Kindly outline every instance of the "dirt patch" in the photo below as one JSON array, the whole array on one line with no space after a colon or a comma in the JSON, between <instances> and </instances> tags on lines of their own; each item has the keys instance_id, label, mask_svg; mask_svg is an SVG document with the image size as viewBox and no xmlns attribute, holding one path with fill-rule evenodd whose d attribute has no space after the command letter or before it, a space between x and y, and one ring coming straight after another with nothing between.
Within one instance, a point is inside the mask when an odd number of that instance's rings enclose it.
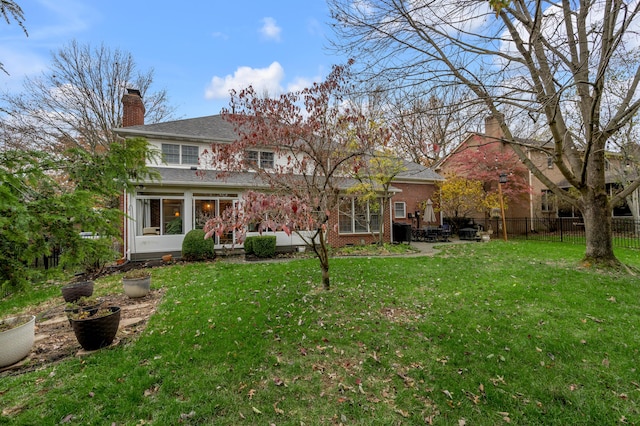
<instances>
[{"instance_id":1,"label":"dirt patch","mask_svg":"<svg viewBox=\"0 0 640 426\"><path fill-rule=\"evenodd\" d=\"M79 344L64 312L65 304L60 297L23 313L36 316L35 335L35 343L29 355L24 359L16 364L6 367L0 368L0 377L18 374L43 368L51 364L72 356L81 356L87 354ZM104 306L121 306L121 320L117 335L111 346L123 344L136 338L145 328L149 319L156 309L164 293L164 289L157 289L152 291L144 297L132 299L123 294L115 294L100 297Z\"/></svg>"}]
</instances>

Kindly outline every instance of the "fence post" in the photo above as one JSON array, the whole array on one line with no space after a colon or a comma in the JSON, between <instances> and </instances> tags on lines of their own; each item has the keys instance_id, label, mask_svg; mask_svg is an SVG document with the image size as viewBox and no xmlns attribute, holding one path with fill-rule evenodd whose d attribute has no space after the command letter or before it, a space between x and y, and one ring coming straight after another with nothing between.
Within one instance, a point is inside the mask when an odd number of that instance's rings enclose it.
<instances>
[{"instance_id":1,"label":"fence post","mask_svg":"<svg viewBox=\"0 0 640 426\"><path fill-rule=\"evenodd\" d=\"M559 222L560 226L560 242L563 242L563 226L564 218L560 218Z\"/></svg>"}]
</instances>

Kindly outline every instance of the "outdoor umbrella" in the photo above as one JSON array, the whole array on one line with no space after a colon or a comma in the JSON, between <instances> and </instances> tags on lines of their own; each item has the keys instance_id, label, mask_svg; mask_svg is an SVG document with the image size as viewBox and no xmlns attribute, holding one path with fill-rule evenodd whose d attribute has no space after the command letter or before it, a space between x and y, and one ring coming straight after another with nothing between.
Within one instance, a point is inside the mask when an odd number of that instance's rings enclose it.
<instances>
[{"instance_id":1,"label":"outdoor umbrella","mask_svg":"<svg viewBox=\"0 0 640 426\"><path fill-rule=\"evenodd\" d=\"M436 222L435 211L434 213L433 203L431 199L427 199L426 206L424 214L424 221L428 223L434 223Z\"/></svg>"}]
</instances>

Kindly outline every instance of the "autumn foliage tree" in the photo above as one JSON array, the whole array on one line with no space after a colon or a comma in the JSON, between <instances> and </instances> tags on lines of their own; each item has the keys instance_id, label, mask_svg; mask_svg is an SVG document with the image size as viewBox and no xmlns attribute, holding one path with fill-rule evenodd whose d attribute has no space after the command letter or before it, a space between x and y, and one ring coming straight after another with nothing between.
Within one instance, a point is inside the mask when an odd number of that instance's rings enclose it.
<instances>
[{"instance_id":1,"label":"autumn foliage tree","mask_svg":"<svg viewBox=\"0 0 640 426\"><path fill-rule=\"evenodd\" d=\"M506 210L510 200L526 199L530 192L527 169L522 164L518 156L511 150L498 143L488 143L477 146L472 146L457 152L451 156L450 166L458 175L463 176L471 180L482 182L483 186L485 208L490 209L499 208L498 189L499 176L503 173L507 175L507 182L502 185L502 190Z\"/></svg>"},{"instance_id":2,"label":"autumn foliage tree","mask_svg":"<svg viewBox=\"0 0 640 426\"><path fill-rule=\"evenodd\" d=\"M218 174L223 178L226 173L250 169L255 172L255 187L263 187L264 191L246 193L240 203L207 222L205 229L208 238L215 234L221 236L234 230L242 239L249 223L258 223L258 232L266 229L297 233L318 257L322 273L322 280L325 290L330 288L327 232L336 232L328 228L331 214L336 214L340 195L349 185L348 177L353 169L354 159L371 152L384 129L371 127L367 118L356 108L350 108L348 101L349 66L335 66L324 82L315 83L312 87L271 98L262 96L252 87L232 93L230 108L222 113L233 125L239 137L233 143L213 145L210 168L227 171ZM248 152L263 149L274 153L273 167L263 168Z\"/></svg>"},{"instance_id":3,"label":"autumn foliage tree","mask_svg":"<svg viewBox=\"0 0 640 426\"><path fill-rule=\"evenodd\" d=\"M487 207L487 195L484 190L484 186L482 181L468 178L454 174L446 175L446 179L438 184L435 198L437 200L436 210L438 210L456 227L458 227L475 213L485 211Z\"/></svg>"}]
</instances>

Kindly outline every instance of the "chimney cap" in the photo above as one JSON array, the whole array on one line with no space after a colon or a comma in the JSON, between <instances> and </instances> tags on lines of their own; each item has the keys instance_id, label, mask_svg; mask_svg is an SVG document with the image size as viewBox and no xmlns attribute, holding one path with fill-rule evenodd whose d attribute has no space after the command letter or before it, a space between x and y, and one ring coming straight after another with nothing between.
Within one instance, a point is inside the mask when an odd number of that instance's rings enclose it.
<instances>
[{"instance_id":1,"label":"chimney cap","mask_svg":"<svg viewBox=\"0 0 640 426\"><path fill-rule=\"evenodd\" d=\"M131 88L127 88L127 94L134 95L138 95L136 96L142 97L141 94L140 90Z\"/></svg>"}]
</instances>

